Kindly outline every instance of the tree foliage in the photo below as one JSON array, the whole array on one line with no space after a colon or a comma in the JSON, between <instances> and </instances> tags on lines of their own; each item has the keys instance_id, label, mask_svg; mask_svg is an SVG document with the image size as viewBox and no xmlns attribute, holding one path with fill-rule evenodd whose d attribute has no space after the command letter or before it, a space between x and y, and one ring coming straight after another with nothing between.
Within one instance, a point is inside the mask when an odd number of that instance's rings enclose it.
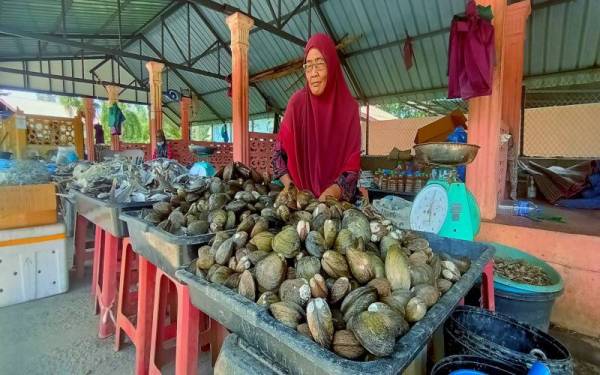
<instances>
[{"instance_id":1,"label":"tree foliage","mask_svg":"<svg viewBox=\"0 0 600 375\"><path fill-rule=\"evenodd\" d=\"M428 113L406 105L402 103L390 103L378 105L379 108L392 114L400 118L411 118L426 117L431 115Z\"/></svg>"}]
</instances>

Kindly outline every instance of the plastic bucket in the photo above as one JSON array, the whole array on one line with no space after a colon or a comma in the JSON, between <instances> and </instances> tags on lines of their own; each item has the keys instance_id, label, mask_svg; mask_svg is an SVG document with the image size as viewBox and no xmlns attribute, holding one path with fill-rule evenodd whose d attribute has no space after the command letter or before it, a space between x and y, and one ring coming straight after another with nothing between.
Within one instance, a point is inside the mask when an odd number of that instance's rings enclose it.
<instances>
[{"instance_id":1,"label":"plastic bucket","mask_svg":"<svg viewBox=\"0 0 600 375\"><path fill-rule=\"evenodd\" d=\"M12 153L10 152L0 152L0 159L6 160L10 160L12 157Z\"/></svg>"},{"instance_id":2,"label":"plastic bucket","mask_svg":"<svg viewBox=\"0 0 600 375\"><path fill-rule=\"evenodd\" d=\"M562 294L562 290L554 293L513 293L500 290L495 290L495 307L497 312L507 315L518 321L526 323L544 332L548 332L550 321L551 312L556 299Z\"/></svg>"},{"instance_id":3,"label":"plastic bucket","mask_svg":"<svg viewBox=\"0 0 600 375\"><path fill-rule=\"evenodd\" d=\"M558 341L551 336L533 327L515 320L505 315L469 306L458 306L446 322L444 331L445 335L445 353L451 355L475 355L493 359L507 364L529 368L541 359L539 354L543 353L545 359L541 362L547 366L553 375L573 374L573 363L569 351Z\"/></svg>"},{"instance_id":4,"label":"plastic bucket","mask_svg":"<svg viewBox=\"0 0 600 375\"><path fill-rule=\"evenodd\" d=\"M431 375L459 375L476 374L499 375L504 375L527 374L527 369L522 366L509 364L487 358L470 355L456 355L447 357L436 363L432 370Z\"/></svg>"}]
</instances>

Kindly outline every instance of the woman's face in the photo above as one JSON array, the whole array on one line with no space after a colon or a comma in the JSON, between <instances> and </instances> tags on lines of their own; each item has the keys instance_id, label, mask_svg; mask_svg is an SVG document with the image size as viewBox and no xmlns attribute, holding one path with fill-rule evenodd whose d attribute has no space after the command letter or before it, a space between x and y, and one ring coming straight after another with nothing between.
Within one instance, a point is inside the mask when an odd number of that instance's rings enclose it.
<instances>
[{"instance_id":1,"label":"woman's face","mask_svg":"<svg viewBox=\"0 0 600 375\"><path fill-rule=\"evenodd\" d=\"M310 91L313 95L318 96L324 92L327 82L327 65L323 56L319 50L315 48L309 50L306 58L304 66L303 66Z\"/></svg>"}]
</instances>

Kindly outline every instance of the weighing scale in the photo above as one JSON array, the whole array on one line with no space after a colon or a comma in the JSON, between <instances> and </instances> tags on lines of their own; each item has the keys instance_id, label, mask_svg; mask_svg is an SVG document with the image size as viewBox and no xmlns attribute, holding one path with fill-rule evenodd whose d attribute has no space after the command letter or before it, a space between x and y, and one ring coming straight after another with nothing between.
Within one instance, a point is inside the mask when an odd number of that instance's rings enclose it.
<instances>
[{"instance_id":1,"label":"weighing scale","mask_svg":"<svg viewBox=\"0 0 600 375\"><path fill-rule=\"evenodd\" d=\"M190 144L188 147L190 152L196 155L198 159L198 161L194 163L190 169L190 175L195 176L203 176L210 177L215 176L216 170L213 164L209 160L210 156L214 153L214 148Z\"/></svg>"},{"instance_id":2,"label":"weighing scale","mask_svg":"<svg viewBox=\"0 0 600 375\"><path fill-rule=\"evenodd\" d=\"M432 176L425 186L417 195L414 200L410 215L410 227L414 230L434 233L446 237L472 241L479 231L480 225L480 210L474 197L467 189L464 183L458 179L456 167L471 163L477 154L479 146L461 143L440 143L427 143L414 146L416 158L419 162L436 167L432 171Z\"/></svg>"}]
</instances>

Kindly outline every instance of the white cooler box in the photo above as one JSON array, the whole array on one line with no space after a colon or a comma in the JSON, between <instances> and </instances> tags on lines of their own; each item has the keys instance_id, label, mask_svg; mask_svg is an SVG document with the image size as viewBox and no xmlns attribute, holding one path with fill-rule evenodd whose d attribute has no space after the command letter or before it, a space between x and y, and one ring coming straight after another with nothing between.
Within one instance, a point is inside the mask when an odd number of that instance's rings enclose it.
<instances>
[{"instance_id":1,"label":"white cooler box","mask_svg":"<svg viewBox=\"0 0 600 375\"><path fill-rule=\"evenodd\" d=\"M66 240L64 223L33 227L3 230L0 231L0 307L6 306L67 292L69 284L66 251Z\"/></svg>"}]
</instances>

